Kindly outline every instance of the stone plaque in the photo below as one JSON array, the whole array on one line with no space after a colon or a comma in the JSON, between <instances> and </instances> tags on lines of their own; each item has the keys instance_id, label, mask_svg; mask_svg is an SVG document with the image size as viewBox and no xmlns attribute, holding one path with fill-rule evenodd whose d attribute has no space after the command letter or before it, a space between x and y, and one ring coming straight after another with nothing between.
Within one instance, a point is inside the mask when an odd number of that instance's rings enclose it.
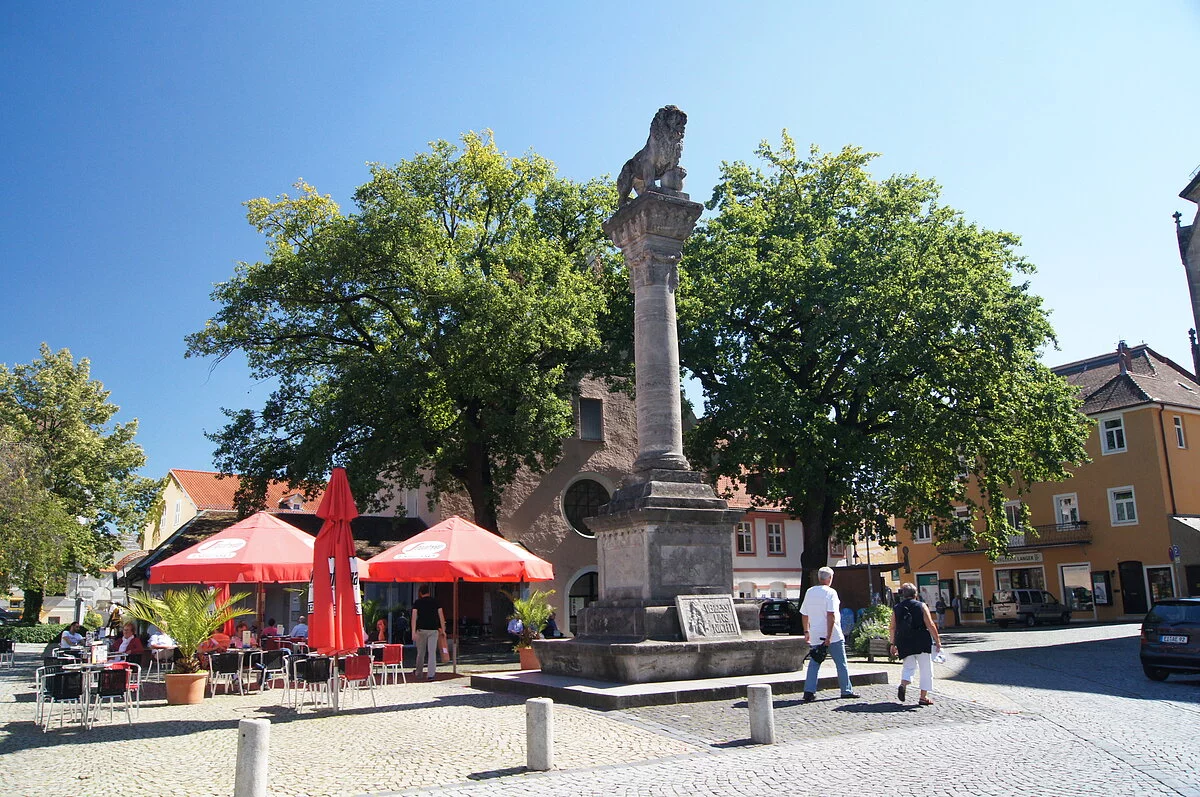
<instances>
[{"instance_id":1,"label":"stone plaque","mask_svg":"<svg viewBox=\"0 0 1200 797\"><path fill-rule=\"evenodd\" d=\"M741 639L741 633L731 593L725 595L678 595L675 599L680 625L686 641Z\"/></svg>"}]
</instances>

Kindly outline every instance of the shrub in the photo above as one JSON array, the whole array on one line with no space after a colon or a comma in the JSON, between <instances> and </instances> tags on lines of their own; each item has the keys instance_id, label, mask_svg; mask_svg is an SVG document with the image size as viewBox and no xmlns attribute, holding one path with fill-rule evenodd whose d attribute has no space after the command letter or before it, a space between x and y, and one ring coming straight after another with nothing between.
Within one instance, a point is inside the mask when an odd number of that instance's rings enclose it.
<instances>
[{"instance_id":1,"label":"shrub","mask_svg":"<svg viewBox=\"0 0 1200 797\"><path fill-rule=\"evenodd\" d=\"M88 610L85 615L83 622L83 624L87 629L95 631L104 625L104 619L99 613L94 610Z\"/></svg>"},{"instance_id":2,"label":"shrub","mask_svg":"<svg viewBox=\"0 0 1200 797\"><path fill-rule=\"evenodd\" d=\"M0 638L10 639L19 643L38 643L43 644L58 641L63 631L68 628L69 624L39 624L35 625L22 625L0 626Z\"/></svg>"},{"instance_id":3,"label":"shrub","mask_svg":"<svg viewBox=\"0 0 1200 797\"><path fill-rule=\"evenodd\" d=\"M860 654L866 654L870 638L879 638L888 639L890 630L891 608L884 605L875 605L867 608L851 634L850 646L853 651Z\"/></svg>"}]
</instances>

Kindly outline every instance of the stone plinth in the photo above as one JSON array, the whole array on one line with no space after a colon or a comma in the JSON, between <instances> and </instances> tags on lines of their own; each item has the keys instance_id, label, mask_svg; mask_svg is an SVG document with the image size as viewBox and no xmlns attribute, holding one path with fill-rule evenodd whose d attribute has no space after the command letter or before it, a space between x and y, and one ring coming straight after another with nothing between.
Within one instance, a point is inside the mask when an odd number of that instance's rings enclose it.
<instances>
[{"instance_id":1,"label":"stone plinth","mask_svg":"<svg viewBox=\"0 0 1200 797\"><path fill-rule=\"evenodd\" d=\"M571 640L539 640L534 642L543 673L629 684L783 673L797 670L808 648L802 637L766 637L756 632L743 639L693 642L667 642L651 640L636 642L617 642L596 638L581 637Z\"/></svg>"}]
</instances>

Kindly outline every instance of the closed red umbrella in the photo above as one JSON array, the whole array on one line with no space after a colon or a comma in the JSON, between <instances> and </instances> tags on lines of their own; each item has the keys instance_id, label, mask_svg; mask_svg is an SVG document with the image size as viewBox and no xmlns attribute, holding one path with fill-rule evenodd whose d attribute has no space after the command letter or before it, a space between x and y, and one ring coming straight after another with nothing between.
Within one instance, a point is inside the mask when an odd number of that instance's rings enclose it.
<instances>
[{"instance_id":1,"label":"closed red umbrella","mask_svg":"<svg viewBox=\"0 0 1200 797\"><path fill-rule=\"evenodd\" d=\"M358 515L344 468L335 468L316 514L325 521L313 549L313 566L312 609L308 618L310 647L324 654L337 654L355 651L363 645L364 635L358 565L350 524Z\"/></svg>"}]
</instances>

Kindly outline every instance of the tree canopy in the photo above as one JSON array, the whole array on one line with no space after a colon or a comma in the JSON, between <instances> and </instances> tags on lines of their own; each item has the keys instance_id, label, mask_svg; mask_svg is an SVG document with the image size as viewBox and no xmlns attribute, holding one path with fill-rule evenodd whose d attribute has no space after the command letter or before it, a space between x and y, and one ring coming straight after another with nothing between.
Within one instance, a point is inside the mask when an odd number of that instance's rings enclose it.
<instances>
[{"instance_id":1,"label":"tree canopy","mask_svg":"<svg viewBox=\"0 0 1200 797\"><path fill-rule=\"evenodd\" d=\"M267 259L238 265L235 275L212 293L220 309L204 330L188 337L189 355L223 357L242 350L255 377L277 379L278 386L261 409L225 410L231 421L212 437L220 469L243 474L241 503L258 506L270 478L310 484L322 481L332 464L345 465L357 495L376 505L387 501L393 488L427 482L434 492L465 491L471 499L476 522L496 531L499 500L521 465L540 471L558 459L562 439L573 434L572 395L583 374L617 375L629 347L631 300L599 225L616 200L610 183L600 180L577 183L557 176L554 164L533 152L512 158L499 151L489 135L466 134L460 147L444 141L394 166L371 165L371 179L354 193L356 212L344 215L335 202L301 181L298 195L248 201L248 220L267 240Z\"/></svg>"},{"instance_id":2,"label":"tree canopy","mask_svg":"<svg viewBox=\"0 0 1200 797\"><path fill-rule=\"evenodd\" d=\"M803 567L807 572L825 564L829 538L864 533L889 541L892 516L928 519L942 539L967 536L969 524L956 522L954 508L965 504L984 530L974 533L977 547L1002 551L1009 533L1002 503L1034 482L1064 479L1069 464L1083 460L1088 425L1072 388L1038 362L1038 353L1055 341L1046 311L1019 276L1034 270L1018 253L1016 236L982 228L940 203L937 183L908 174L876 181L866 170L872 157L851 146L834 155L813 150L803 158L786 132L778 148L762 142L759 166L726 162L708 208L717 211L691 236L680 268L681 362L703 385L706 413L687 440L692 460L713 462L713 472L749 484L760 501L782 504L804 523Z\"/></svg>"},{"instance_id":3,"label":"tree canopy","mask_svg":"<svg viewBox=\"0 0 1200 797\"><path fill-rule=\"evenodd\" d=\"M0 363L0 587L20 586L26 593L26 606L36 615L44 590L62 590L68 572L97 573L120 544L119 536L140 530L159 485L136 474L146 459L135 439L137 420L118 425L111 422L120 408L108 401L109 393L99 381L91 379L88 359L75 360L67 349L53 352L43 343L39 360L9 367Z\"/></svg>"}]
</instances>

